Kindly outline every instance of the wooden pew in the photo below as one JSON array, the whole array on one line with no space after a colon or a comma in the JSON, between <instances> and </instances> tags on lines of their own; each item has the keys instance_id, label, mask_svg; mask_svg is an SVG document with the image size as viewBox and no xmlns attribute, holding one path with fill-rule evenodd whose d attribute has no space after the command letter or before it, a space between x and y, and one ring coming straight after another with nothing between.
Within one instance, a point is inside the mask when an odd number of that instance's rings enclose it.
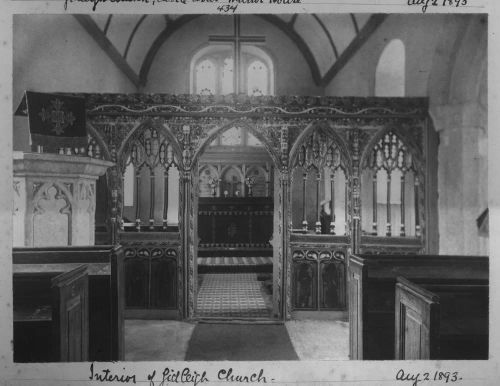
<instances>
[{"instance_id":1,"label":"wooden pew","mask_svg":"<svg viewBox=\"0 0 500 386\"><path fill-rule=\"evenodd\" d=\"M350 334L350 359L368 359L375 360L394 359L395 301L396 278L401 275L410 280L419 282L436 279L447 280L451 283L455 280L489 280L489 268L488 257L468 256L410 255L351 255L349 260L348 279Z\"/></svg>"},{"instance_id":2,"label":"wooden pew","mask_svg":"<svg viewBox=\"0 0 500 386\"><path fill-rule=\"evenodd\" d=\"M418 285L402 277L398 277L396 287L395 326L395 359L488 359L488 305L489 289L488 282L472 282L467 279L452 283L435 280Z\"/></svg>"},{"instance_id":3,"label":"wooden pew","mask_svg":"<svg viewBox=\"0 0 500 386\"><path fill-rule=\"evenodd\" d=\"M109 246L71 247L21 248L13 248L14 273L19 273L31 271L36 267L44 266L46 270L65 270L73 268L86 263L89 283L89 361L102 361L119 360L124 358L123 333L123 316L124 282L123 263L119 268L118 261L123 257L122 249Z\"/></svg>"},{"instance_id":4,"label":"wooden pew","mask_svg":"<svg viewBox=\"0 0 500 386\"><path fill-rule=\"evenodd\" d=\"M31 272L15 273L13 279L14 301L14 362L75 362L88 360L88 281L87 268L84 264L76 268L61 272L52 270L48 271L40 267L36 268Z\"/></svg>"}]
</instances>

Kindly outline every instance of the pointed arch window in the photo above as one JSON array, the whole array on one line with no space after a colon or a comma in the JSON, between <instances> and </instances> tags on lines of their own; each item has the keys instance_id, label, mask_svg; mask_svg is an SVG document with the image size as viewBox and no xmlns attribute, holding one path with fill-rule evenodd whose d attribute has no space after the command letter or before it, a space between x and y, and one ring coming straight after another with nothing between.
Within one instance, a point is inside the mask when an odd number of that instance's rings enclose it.
<instances>
[{"instance_id":1,"label":"pointed arch window","mask_svg":"<svg viewBox=\"0 0 500 386\"><path fill-rule=\"evenodd\" d=\"M234 61L232 57L226 57L223 62L222 70L221 83L221 93L224 95L234 92L233 78L234 66Z\"/></svg>"},{"instance_id":2,"label":"pointed arch window","mask_svg":"<svg viewBox=\"0 0 500 386\"><path fill-rule=\"evenodd\" d=\"M247 71L247 90L249 95L268 95L269 81L269 71L266 65L260 60L254 60L249 64Z\"/></svg>"},{"instance_id":3,"label":"pointed arch window","mask_svg":"<svg viewBox=\"0 0 500 386\"><path fill-rule=\"evenodd\" d=\"M405 47L403 42L397 38L388 43L381 55L376 69L375 86L375 96L384 97L401 97L405 96Z\"/></svg>"},{"instance_id":4,"label":"pointed arch window","mask_svg":"<svg viewBox=\"0 0 500 386\"><path fill-rule=\"evenodd\" d=\"M124 226L138 230L166 230L168 226L176 226L178 222L178 201L179 175L177 167L177 161L172 146L162 134L156 128L145 128L131 138L121 158L123 186L123 212Z\"/></svg>"},{"instance_id":5,"label":"pointed arch window","mask_svg":"<svg viewBox=\"0 0 500 386\"><path fill-rule=\"evenodd\" d=\"M295 155L294 166L292 173L292 223L293 231L299 233L317 233L342 235L347 234L349 227L349 208L346 171L347 167L347 160L337 142L325 129L315 129L303 142Z\"/></svg>"},{"instance_id":6,"label":"pointed arch window","mask_svg":"<svg viewBox=\"0 0 500 386\"><path fill-rule=\"evenodd\" d=\"M234 65L233 51L230 46L220 45L212 45L202 49L195 54L191 62L191 92L196 94L209 95L227 95L235 92L234 85L234 74L235 70ZM273 61L267 53L258 47L246 45L241 50L241 59L240 76L242 91L249 95L273 95L274 91L274 68Z\"/></svg>"},{"instance_id":7,"label":"pointed arch window","mask_svg":"<svg viewBox=\"0 0 500 386\"><path fill-rule=\"evenodd\" d=\"M195 74L196 94L208 94L212 95L216 93L216 66L215 62L209 59L205 59L196 64Z\"/></svg>"},{"instance_id":8,"label":"pointed arch window","mask_svg":"<svg viewBox=\"0 0 500 386\"><path fill-rule=\"evenodd\" d=\"M416 172L415 161L409 148L394 132L390 131L383 135L375 145L365 163L362 175L363 196L362 201L363 220L362 225L363 233L378 236L415 236L419 237L421 233L419 215L421 182Z\"/></svg>"}]
</instances>

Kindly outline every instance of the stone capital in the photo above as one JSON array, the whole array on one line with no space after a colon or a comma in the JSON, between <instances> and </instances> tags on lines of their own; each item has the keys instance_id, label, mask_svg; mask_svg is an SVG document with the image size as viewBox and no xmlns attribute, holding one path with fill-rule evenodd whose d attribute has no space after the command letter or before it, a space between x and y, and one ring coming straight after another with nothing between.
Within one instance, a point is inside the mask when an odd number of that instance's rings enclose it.
<instances>
[{"instance_id":1,"label":"stone capital","mask_svg":"<svg viewBox=\"0 0 500 386\"><path fill-rule=\"evenodd\" d=\"M469 102L465 103L431 106L429 112L432 118L436 131L442 131L460 129L464 128L468 129L475 128L487 130L487 113L486 109L476 102Z\"/></svg>"}]
</instances>

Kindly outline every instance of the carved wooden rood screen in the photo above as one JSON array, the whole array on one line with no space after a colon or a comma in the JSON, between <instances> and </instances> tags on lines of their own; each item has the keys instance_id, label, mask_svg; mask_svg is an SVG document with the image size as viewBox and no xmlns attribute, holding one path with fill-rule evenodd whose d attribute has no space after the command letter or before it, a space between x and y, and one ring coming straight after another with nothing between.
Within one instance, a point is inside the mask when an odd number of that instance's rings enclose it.
<instances>
[{"instance_id":1,"label":"carved wooden rood screen","mask_svg":"<svg viewBox=\"0 0 500 386\"><path fill-rule=\"evenodd\" d=\"M290 318L293 310L343 310L347 307L346 274L349 253L413 253L432 252L436 239L434 180L436 155L433 132L427 112L427 100L420 98L356 98L275 96L271 97L229 96L86 94L87 118L93 140L103 156L117 163L106 175L109 223L107 227L113 240L123 244L135 271L144 273L141 279L131 280L131 302L159 317L195 318L198 241L198 209L200 156L220 134L234 127L242 127L260 141L274 163L267 168L274 173L268 180L274 202L272 246L274 266L274 316L281 319ZM214 178L206 195L221 196L221 191Z\"/></svg>"}]
</instances>

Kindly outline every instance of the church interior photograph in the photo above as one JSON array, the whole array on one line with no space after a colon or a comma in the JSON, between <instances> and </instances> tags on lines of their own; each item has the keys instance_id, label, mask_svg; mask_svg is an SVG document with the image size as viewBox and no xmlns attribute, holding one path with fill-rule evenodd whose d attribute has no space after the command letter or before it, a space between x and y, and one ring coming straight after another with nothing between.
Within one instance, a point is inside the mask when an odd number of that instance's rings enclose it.
<instances>
[{"instance_id":1,"label":"church interior photograph","mask_svg":"<svg viewBox=\"0 0 500 386\"><path fill-rule=\"evenodd\" d=\"M428 359L489 359L489 274L487 80L488 15L484 14L387 14L305 13L301 14L65 14L17 14L13 16L13 353L15 362L353 360Z\"/></svg>"}]
</instances>

